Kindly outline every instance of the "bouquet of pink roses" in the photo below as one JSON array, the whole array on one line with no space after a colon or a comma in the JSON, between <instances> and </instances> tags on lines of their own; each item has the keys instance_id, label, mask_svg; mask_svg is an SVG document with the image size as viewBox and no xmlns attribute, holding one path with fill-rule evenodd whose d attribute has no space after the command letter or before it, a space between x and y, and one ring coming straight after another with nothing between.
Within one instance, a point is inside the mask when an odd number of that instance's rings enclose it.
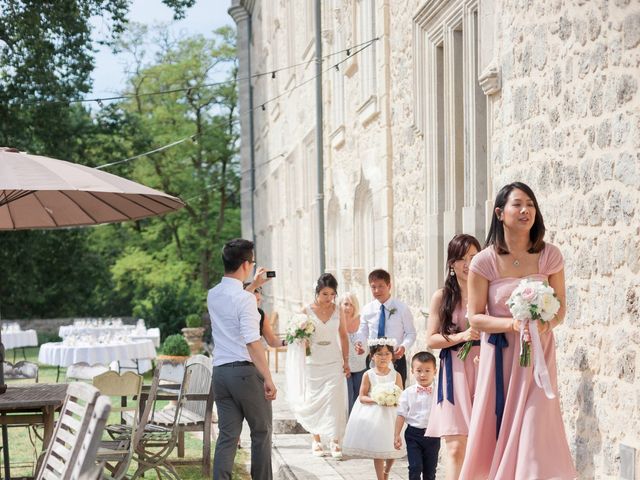
<instances>
[{"instance_id":1,"label":"bouquet of pink roses","mask_svg":"<svg viewBox=\"0 0 640 480\"><path fill-rule=\"evenodd\" d=\"M537 327L531 323L535 321L548 322L556 315L560 308L560 303L555 294L554 290L546 282L523 279L512 293L510 297L506 303L514 319L521 321L520 337L521 343L520 365L524 367L530 366L531 362L531 329L535 328L535 336L539 343ZM525 331L525 325L530 324L529 335Z\"/></svg>"},{"instance_id":2,"label":"bouquet of pink roses","mask_svg":"<svg viewBox=\"0 0 640 480\"><path fill-rule=\"evenodd\" d=\"M289 324L286 332L285 339L288 344L292 344L295 342L302 342L306 341L306 347L305 352L308 357L311 353L309 342L309 340L315 332L315 324L311 318L304 314L297 314Z\"/></svg>"}]
</instances>

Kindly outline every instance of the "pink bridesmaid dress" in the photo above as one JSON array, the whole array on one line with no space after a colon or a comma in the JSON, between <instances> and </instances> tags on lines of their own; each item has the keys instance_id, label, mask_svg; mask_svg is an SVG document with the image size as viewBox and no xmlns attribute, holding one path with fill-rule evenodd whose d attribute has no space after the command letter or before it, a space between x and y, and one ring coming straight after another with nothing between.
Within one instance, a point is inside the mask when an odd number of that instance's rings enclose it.
<instances>
[{"instance_id":1,"label":"pink bridesmaid dress","mask_svg":"<svg viewBox=\"0 0 640 480\"><path fill-rule=\"evenodd\" d=\"M464 362L457 357L458 350L450 349L446 355L442 352L438 375L437 394L433 396L433 401L428 425L425 436L432 437L439 437L451 435L468 435L478 371L474 358L480 354L480 346L472 346L467 357ZM466 309L459 305L454 311L452 321L461 331L467 329ZM463 344L459 344L453 348L461 348ZM449 388L449 382L453 388Z\"/></svg>"},{"instance_id":2,"label":"pink bridesmaid dress","mask_svg":"<svg viewBox=\"0 0 640 480\"><path fill-rule=\"evenodd\" d=\"M540 336L555 398L548 399L541 388L536 385L532 375L533 367L519 367L519 338L516 332L492 335L483 332L481 336L481 349L479 370L465 458L460 480L500 479L519 480L574 480L577 475L569 449L562 418L557 387L557 372L554 335L551 331ZM497 254L492 246L474 256L470 269L489 281L487 310L490 316L512 317L505 303L522 278L510 277L499 277L497 266ZM545 281L549 275L559 272L563 267L563 258L557 247L547 243L539 258L539 273L527 278ZM502 379L498 376L501 352L502 360ZM500 408L500 391L503 391L503 409ZM508 345L501 343L504 338Z\"/></svg>"}]
</instances>

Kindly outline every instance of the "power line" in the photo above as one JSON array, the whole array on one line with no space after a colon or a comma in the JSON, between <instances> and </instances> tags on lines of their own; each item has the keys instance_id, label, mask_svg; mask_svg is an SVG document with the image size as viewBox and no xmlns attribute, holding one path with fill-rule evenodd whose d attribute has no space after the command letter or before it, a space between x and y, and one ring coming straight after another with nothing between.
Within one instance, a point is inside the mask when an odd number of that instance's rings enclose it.
<instances>
[{"instance_id":1,"label":"power line","mask_svg":"<svg viewBox=\"0 0 640 480\"><path fill-rule=\"evenodd\" d=\"M334 68L338 69L340 65L370 46L380 38L376 37L368 41L358 44L359 48L352 53L350 48L345 49L323 57L324 58L346 51L348 53L348 57L339 61L335 64L324 70L319 74L307 79L274 97L263 102L257 107L251 108L250 114L258 108L264 111L266 105L314 80L319 76L329 71ZM200 134L194 134L189 136L154 149L122 160L101 165L94 168L102 169L134 160L165 150L189 140L195 141ZM285 153L281 153L254 166L256 169L265 165L281 157L285 157ZM241 171L241 175L248 173L251 169ZM147 95L162 93L160 92L152 92ZM264 73L260 73L252 76L264 75ZM125 97L113 97L113 99L123 98ZM180 89L176 89L172 91L177 91Z\"/></svg>"},{"instance_id":2,"label":"power line","mask_svg":"<svg viewBox=\"0 0 640 480\"><path fill-rule=\"evenodd\" d=\"M150 151L133 156L126 159L105 164L94 168L98 170L112 166L127 162L159 152L167 149L182 143L188 140L194 141L200 134L194 134L189 136L154 149Z\"/></svg>"},{"instance_id":3,"label":"power line","mask_svg":"<svg viewBox=\"0 0 640 480\"><path fill-rule=\"evenodd\" d=\"M344 59L324 70L319 74L313 76L295 85L289 89L285 90L278 95L267 100L254 107L249 111L250 113L258 109L264 111L266 110L265 106L270 103L278 99L286 94L290 93L294 91L304 85L314 80L323 74L335 68L339 68L339 64L340 65L348 60L353 56L354 56L361 52L370 46L376 41L380 39L377 37L364 43L362 47L355 51L353 53L351 56Z\"/></svg>"},{"instance_id":4,"label":"power line","mask_svg":"<svg viewBox=\"0 0 640 480\"><path fill-rule=\"evenodd\" d=\"M256 169L263 166L268 164L273 161L286 156L284 152L257 164L255 166ZM241 171L241 175L248 173L252 170L250 168Z\"/></svg>"},{"instance_id":5,"label":"power line","mask_svg":"<svg viewBox=\"0 0 640 480\"><path fill-rule=\"evenodd\" d=\"M94 102L101 106L103 102L152 96L184 92L195 90L249 80L268 75L275 79L277 73L295 68L309 63L309 60L280 68L257 73L247 77L232 79L193 86L132 94L117 95L106 97L100 97L84 99L44 100L34 100L14 103L13 105L22 105L26 106L44 104L65 104L88 103ZM322 57L323 61L333 56L343 53L347 53L347 59L351 56L353 50L353 56L363 49L356 50L362 46L367 46L380 38L376 38L363 42L326 55Z\"/></svg>"}]
</instances>

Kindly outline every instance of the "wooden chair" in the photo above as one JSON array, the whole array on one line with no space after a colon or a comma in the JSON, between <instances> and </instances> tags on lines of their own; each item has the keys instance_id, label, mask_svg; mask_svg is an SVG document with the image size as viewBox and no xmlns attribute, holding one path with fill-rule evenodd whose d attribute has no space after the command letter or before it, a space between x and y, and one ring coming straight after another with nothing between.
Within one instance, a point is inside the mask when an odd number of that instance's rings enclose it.
<instances>
[{"instance_id":1,"label":"wooden chair","mask_svg":"<svg viewBox=\"0 0 640 480\"><path fill-rule=\"evenodd\" d=\"M66 380L81 380L92 381L95 377L110 370L108 367L102 364L98 364L90 365L85 362L79 362L69 366L66 371Z\"/></svg>"},{"instance_id":2,"label":"wooden chair","mask_svg":"<svg viewBox=\"0 0 640 480\"><path fill-rule=\"evenodd\" d=\"M181 480L172 464L167 459L177 444L179 428L178 424L186 398L183 392L188 389L191 376L191 370L186 368L182 384L177 396L173 393L166 395L159 391L160 377L163 362L159 361L156 372L147 396L143 412L134 439L135 446L134 459L138 462L138 467L131 480L143 476L147 470L155 470L159 478L167 477L176 480ZM155 419L160 413L155 411L156 400L177 399L173 409L173 416L170 421L162 425L155 423ZM141 397L145 396L144 392Z\"/></svg>"},{"instance_id":3,"label":"wooden chair","mask_svg":"<svg viewBox=\"0 0 640 480\"><path fill-rule=\"evenodd\" d=\"M188 359L184 368L184 375L190 375L190 381L186 387L182 380L181 391L185 399L182 411L178 418L178 453L179 460L172 460L172 463L177 465L199 463L202 467L203 477L209 477L211 473L211 449L213 397L212 370L212 359L203 355L195 355ZM185 432L195 432L193 431L203 432L203 442L202 457L198 459L184 459L185 450L184 445ZM176 416L176 406L169 405L160 411L153 414L152 424L168 427L173 423Z\"/></svg>"},{"instance_id":4,"label":"wooden chair","mask_svg":"<svg viewBox=\"0 0 640 480\"><path fill-rule=\"evenodd\" d=\"M104 463L96 456L100 445L103 432L111 410L111 404L108 396L100 395L97 400L94 408L84 437L81 441L81 446L74 464L71 479L86 480L99 480L103 478Z\"/></svg>"},{"instance_id":5,"label":"wooden chair","mask_svg":"<svg viewBox=\"0 0 640 480\"><path fill-rule=\"evenodd\" d=\"M69 480L76 477L72 477L72 472L77 460L90 423L95 405L100 394L96 388L88 384L76 382L70 384L67 390L67 394L54 430L52 438L44 455L36 480Z\"/></svg>"},{"instance_id":6,"label":"wooden chair","mask_svg":"<svg viewBox=\"0 0 640 480\"><path fill-rule=\"evenodd\" d=\"M39 366L35 363L27 361L20 361L14 364L10 362L3 362L4 376L5 380L10 380L33 379L38 383L39 375Z\"/></svg>"},{"instance_id":7,"label":"wooden chair","mask_svg":"<svg viewBox=\"0 0 640 480\"><path fill-rule=\"evenodd\" d=\"M120 424L105 427L110 436L110 440L101 440L97 453L97 461L103 461L113 480L120 480L125 476L130 464L136 446L133 440L136 434L138 422L138 416L137 412L143 381L143 377L132 372L126 372L121 375L113 371L109 371L93 378L93 384L103 395L120 398L120 406L113 405L111 410L120 414ZM128 418L131 424L123 426Z\"/></svg>"}]
</instances>

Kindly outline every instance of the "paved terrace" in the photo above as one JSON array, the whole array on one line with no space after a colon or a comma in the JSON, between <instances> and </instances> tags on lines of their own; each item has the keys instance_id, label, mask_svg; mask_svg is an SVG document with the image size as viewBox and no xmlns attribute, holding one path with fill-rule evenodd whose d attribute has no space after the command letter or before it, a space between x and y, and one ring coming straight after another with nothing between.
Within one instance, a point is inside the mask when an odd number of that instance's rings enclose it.
<instances>
[{"instance_id":1,"label":"paved terrace","mask_svg":"<svg viewBox=\"0 0 640 480\"><path fill-rule=\"evenodd\" d=\"M273 463L274 478L282 480L337 480L341 479L356 480L364 480L375 479L375 473L372 460L345 460L339 461L329 457L315 457L311 455L311 436L298 425L286 402L286 392L284 371L285 361L285 354L281 352L279 360L279 373L274 372L274 361L272 352L271 367L273 377L278 389L277 398L273 405L274 414ZM390 480L408 479L407 462L405 457L396 461L391 471ZM248 450L250 446L250 434L248 426L245 422L241 437L242 446ZM441 448L440 463L437 475L437 480L444 480L443 456L444 448L444 442Z\"/></svg>"}]
</instances>

